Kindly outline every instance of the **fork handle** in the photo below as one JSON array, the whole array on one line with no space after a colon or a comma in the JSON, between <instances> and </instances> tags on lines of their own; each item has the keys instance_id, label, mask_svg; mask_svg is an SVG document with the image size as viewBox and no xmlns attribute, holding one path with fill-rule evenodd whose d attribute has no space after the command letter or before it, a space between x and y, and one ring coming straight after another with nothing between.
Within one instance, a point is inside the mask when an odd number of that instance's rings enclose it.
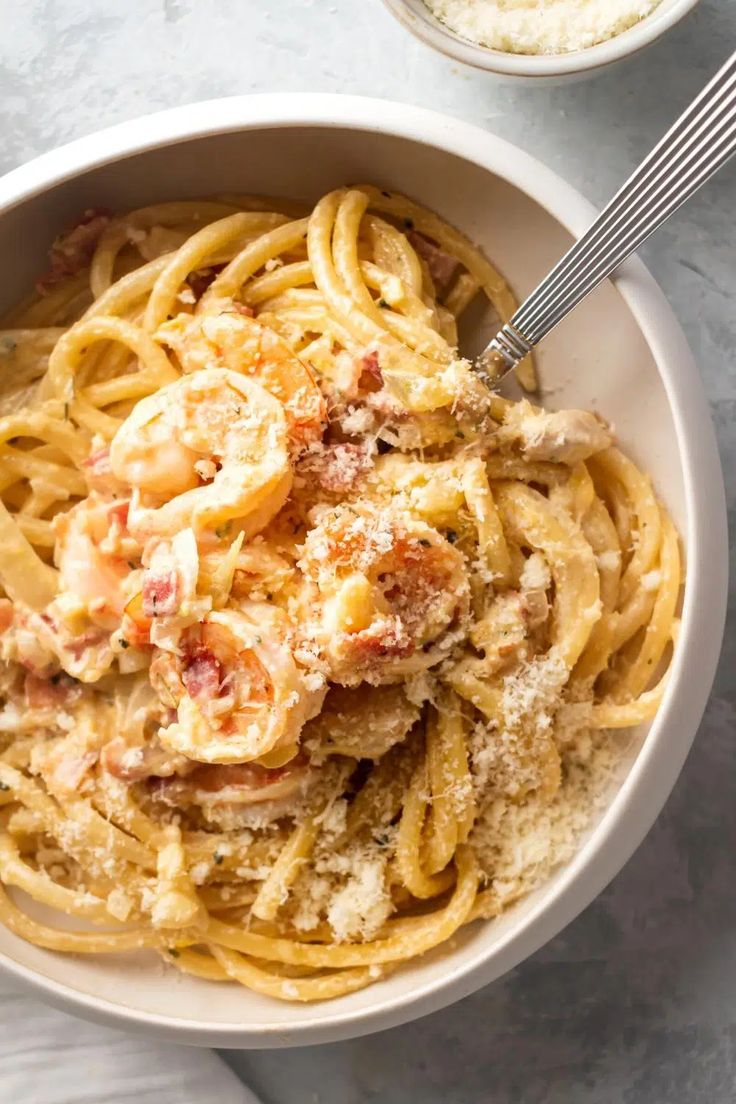
<instances>
[{"instance_id":1,"label":"fork handle","mask_svg":"<svg viewBox=\"0 0 736 1104\"><path fill-rule=\"evenodd\" d=\"M729 59L618 191L588 229L514 313L477 360L476 368L481 376L494 385L566 316L571 310L629 256L736 152L736 51Z\"/></svg>"}]
</instances>

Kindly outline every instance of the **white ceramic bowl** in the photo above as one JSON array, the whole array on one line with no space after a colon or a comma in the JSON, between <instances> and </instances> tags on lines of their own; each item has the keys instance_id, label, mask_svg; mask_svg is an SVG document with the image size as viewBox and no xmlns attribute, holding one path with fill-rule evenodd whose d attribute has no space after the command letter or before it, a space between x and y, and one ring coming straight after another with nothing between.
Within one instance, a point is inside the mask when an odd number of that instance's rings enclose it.
<instances>
[{"instance_id":1,"label":"white ceramic bowl","mask_svg":"<svg viewBox=\"0 0 736 1104\"><path fill-rule=\"evenodd\" d=\"M552 55L514 54L481 46L457 34L435 17L422 0L383 0L386 7L408 30L427 45L462 63L506 77L539 82L558 82L566 78L577 78L597 72L618 60L636 53L659 38L695 7L699 0L663 0L653 12L625 32L587 49Z\"/></svg>"},{"instance_id":2,"label":"white ceramic bowl","mask_svg":"<svg viewBox=\"0 0 736 1104\"><path fill-rule=\"evenodd\" d=\"M646 833L670 792L697 729L715 671L725 612L726 538L722 477L707 408L696 369L676 320L644 266L633 260L577 310L546 342L539 361L552 406L595 405L612 419L623 446L651 473L682 534L689 566L680 640L663 706L648 733L642 732L626 761L623 782L573 861L536 892L498 920L462 931L453 943L370 988L329 1003L305 1007L278 1003L233 985L203 982L163 969L157 957L68 957L41 950L0 929L0 959L6 971L57 1005L86 1016L183 1042L234 1047L273 1047L336 1040L389 1027L446 1005L490 982L540 947L585 907L622 866ZM118 126L41 157L0 180L0 309L18 297L43 265L44 252L58 230L79 211L94 204L125 208L163 199L218 192L266 192L311 198L338 184L364 179L405 191L437 209L487 249L522 295L529 290L592 216L591 208L576 192L528 155L473 126L420 109L368 99L317 95L271 95L223 100L181 108Z\"/></svg>"}]
</instances>

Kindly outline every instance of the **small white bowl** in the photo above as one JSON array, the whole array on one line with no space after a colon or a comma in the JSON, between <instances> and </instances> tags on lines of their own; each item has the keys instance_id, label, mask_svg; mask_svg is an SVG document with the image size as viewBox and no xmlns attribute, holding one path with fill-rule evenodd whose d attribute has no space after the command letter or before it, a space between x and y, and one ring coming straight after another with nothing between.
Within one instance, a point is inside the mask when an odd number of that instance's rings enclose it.
<instances>
[{"instance_id":1,"label":"small white bowl","mask_svg":"<svg viewBox=\"0 0 736 1104\"><path fill-rule=\"evenodd\" d=\"M623 33L586 49L553 55L518 54L492 49L473 42L457 34L435 17L422 0L383 0L386 7L408 30L427 45L460 62L501 76L526 80L557 82L565 78L579 78L593 73L619 60L634 54L655 41L693 9L700 0L663 0L652 13Z\"/></svg>"},{"instance_id":2,"label":"small white bowl","mask_svg":"<svg viewBox=\"0 0 736 1104\"><path fill-rule=\"evenodd\" d=\"M632 259L545 340L540 356L541 374L552 406L595 406L611 418L623 447L651 474L680 531L688 564L680 636L664 701L651 727L637 732L622 762L622 782L574 857L534 893L493 922L471 925L442 947L372 987L337 1000L310 1006L282 1004L230 984L201 981L164 968L157 956L67 956L46 951L21 940L0 926L0 962L7 973L37 990L47 1001L90 1018L180 1042L227 1047L274 1047L328 1042L387 1028L442 1007L494 980L540 947L589 904L639 845L669 794L697 730L715 672L725 615L727 549L723 484L713 432L700 380L675 316L641 263ZM150 202L215 193L265 193L314 198L341 183L366 180L414 195L463 229L495 259L521 296L530 290L592 218L593 210L576 192L532 157L481 129L429 111L377 100L323 95L284 94L235 98L184 107L117 126L45 155L0 179L0 312L30 286L56 233L80 211L97 204L120 210Z\"/></svg>"}]
</instances>

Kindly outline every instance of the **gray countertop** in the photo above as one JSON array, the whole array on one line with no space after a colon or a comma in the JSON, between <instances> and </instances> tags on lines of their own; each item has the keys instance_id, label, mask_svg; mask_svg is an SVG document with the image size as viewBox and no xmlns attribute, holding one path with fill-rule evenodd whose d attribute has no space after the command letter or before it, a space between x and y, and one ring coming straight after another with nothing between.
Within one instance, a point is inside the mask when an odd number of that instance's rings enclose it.
<instances>
[{"instance_id":1,"label":"gray countertop","mask_svg":"<svg viewBox=\"0 0 736 1104\"><path fill-rule=\"evenodd\" d=\"M691 1104L730 1104L736 1097L736 815L734 762L736 625L732 601L730 624L713 698L682 778L648 839L606 892L553 942L505 978L460 1004L409 1026L362 1040L295 1051L224 1055L269 1104L440 1104ZM588 82L550 87L509 86L451 63L411 40L374 0L54 0L0 0L0 172L72 138L141 113L215 96L262 91L335 91L411 101L469 119L530 150L598 203L606 199L680 109L736 44L736 0L703 0L694 15L652 49ZM732 517L736 498L736 217L736 173L732 165L662 231L643 253L680 317L702 371L718 431Z\"/></svg>"}]
</instances>

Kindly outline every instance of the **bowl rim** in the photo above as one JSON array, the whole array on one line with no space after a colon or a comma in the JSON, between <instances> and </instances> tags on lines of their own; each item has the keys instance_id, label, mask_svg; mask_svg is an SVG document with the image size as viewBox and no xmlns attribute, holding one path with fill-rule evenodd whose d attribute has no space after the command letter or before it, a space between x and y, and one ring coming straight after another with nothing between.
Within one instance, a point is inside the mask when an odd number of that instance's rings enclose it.
<instances>
[{"instance_id":1,"label":"bowl rim","mask_svg":"<svg viewBox=\"0 0 736 1104\"><path fill-rule=\"evenodd\" d=\"M593 73L639 52L657 40L695 8L701 0L674 0L668 8L654 10L640 21L620 34L584 49L558 54L516 54L487 47L465 38L446 26L427 8L422 0L382 0L385 7L409 32L426 45L448 57L477 69L508 77L522 78L527 80L557 78Z\"/></svg>"},{"instance_id":2,"label":"bowl rim","mask_svg":"<svg viewBox=\"0 0 736 1104\"><path fill-rule=\"evenodd\" d=\"M636 850L665 803L693 741L709 695L719 656L726 611L728 549L723 478L707 401L685 337L662 292L638 258L624 263L614 281L651 351L665 389L673 419L683 477L689 567L680 640L666 694L638 757L592 834L561 873L553 895L544 896L492 949L480 949L466 964L453 966L450 952L445 973L386 1001L376 986L376 1007L341 1013L339 1000L315 1006L312 1018L290 1026L276 1021L254 1027L193 1020L131 1009L50 978L0 953L0 969L39 993L48 1003L94 1020L180 1042L234 1048L295 1046L335 1041L382 1030L433 1012L471 993L507 972L555 936L598 895ZM579 235L593 218L594 208L573 188L530 155L472 124L426 109L378 99L332 94L272 93L205 101L137 118L77 140L45 154L0 178L0 216L23 202L89 170L150 150L222 133L303 126L377 132L424 144L478 165L524 192L573 234Z\"/></svg>"}]
</instances>

